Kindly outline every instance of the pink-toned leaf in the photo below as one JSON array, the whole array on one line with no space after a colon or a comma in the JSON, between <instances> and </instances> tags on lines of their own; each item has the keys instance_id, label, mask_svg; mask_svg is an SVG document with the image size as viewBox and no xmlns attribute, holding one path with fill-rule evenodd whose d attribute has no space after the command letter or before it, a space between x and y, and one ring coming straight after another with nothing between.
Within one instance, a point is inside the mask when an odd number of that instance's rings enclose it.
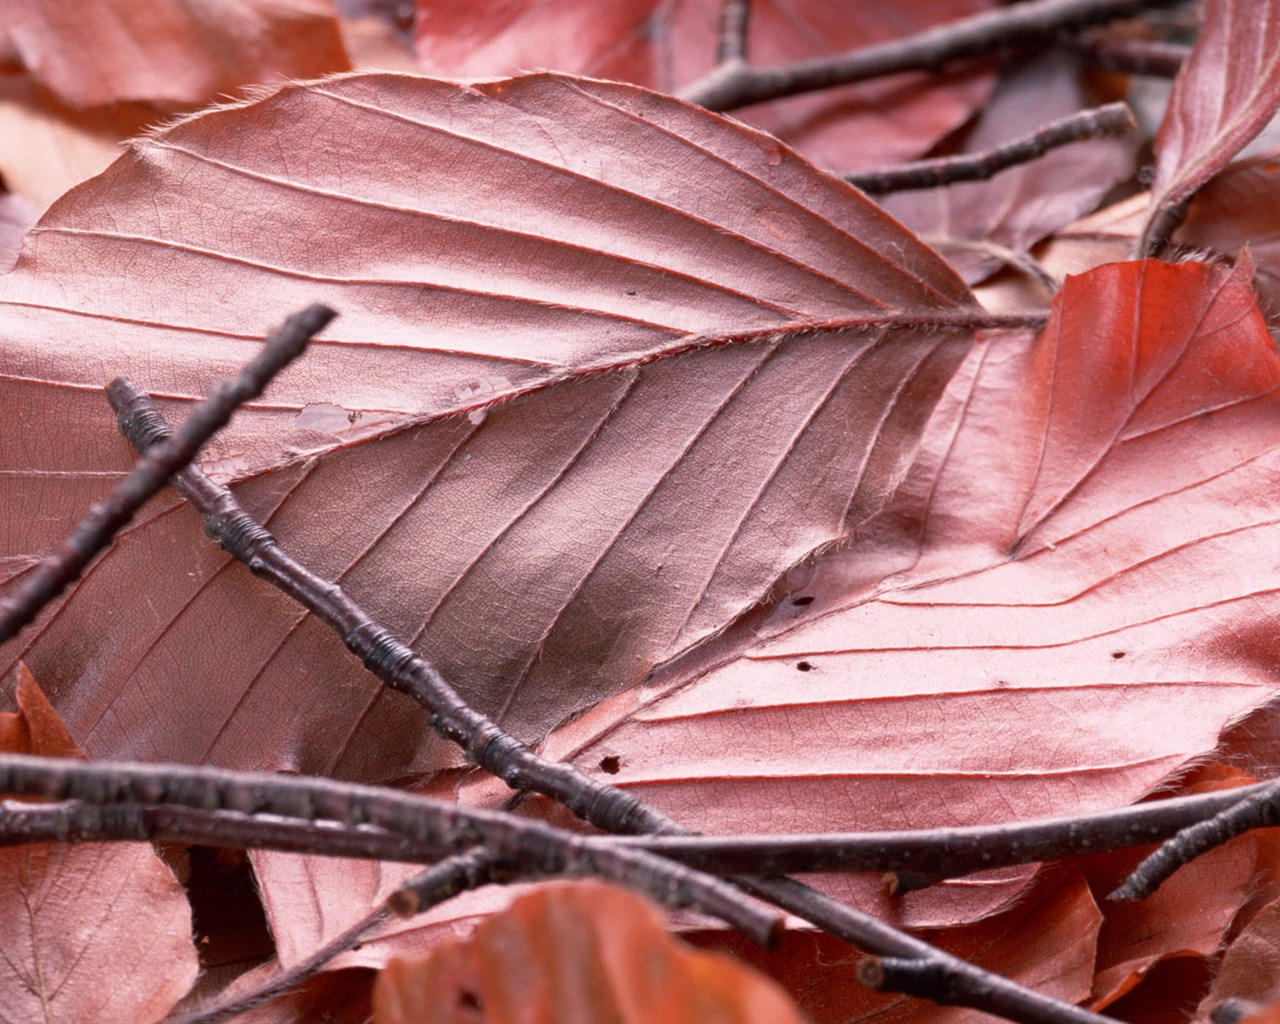
<instances>
[{"instance_id":1,"label":"pink-toned leaf","mask_svg":"<svg viewBox=\"0 0 1280 1024\"><path fill-rule=\"evenodd\" d=\"M0 852L0 1017L15 1021L72 1021L101 1024L130 1021L146 1024L163 1018L194 982L199 967L191 938L191 912L180 884L148 843L14 846ZM0 715L0 751L80 757L77 747L29 672L23 666L18 673L18 713Z\"/></svg>"},{"instance_id":2,"label":"pink-toned leaf","mask_svg":"<svg viewBox=\"0 0 1280 1024\"><path fill-rule=\"evenodd\" d=\"M247 85L294 77L306 77L349 68L332 8L321 0L221 0L214 4L188 3L177 0L79 0L75 3L47 3L40 0L6 0L0 28L0 50L8 50L45 87L72 106L85 107L140 100L171 109L192 108Z\"/></svg>"},{"instance_id":3,"label":"pink-toned leaf","mask_svg":"<svg viewBox=\"0 0 1280 1024\"><path fill-rule=\"evenodd\" d=\"M1204 21L1191 54L1181 68L1155 142L1156 159L1151 218L1183 202L1231 160L1268 123L1280 105L1280 7L1270 2L1256 3L1231 0L1205 0Z\"/></svg>"},{"instance_id":4,"label":"pink-toned leaf","mask_svg":"<svg viewBox=\"0 0 1280 1024\"><path fill-rule=\"evenodd\" d=\"M640 896L596 881L551 884L516 900L508 910L483 921L466 941L445 944L420 960L394 959L380 975L374 993L375 1020L381 1024L413 1024L426 1020L504 1024L556 1024L563 1021L615 1021L622 1024L662 1021L668 1024L698 1024L711 1020L734 1024L803 1024L799 1011L775 983L724 954L693 950L667 933L659 909Z\"/></svg>"},{"instance_id":5,"label":"pink-toned leaf","mask_svg":"<svg viewBox=\"0 0 1280 1024\"><path fill-rule=\"evenodd\" d=\"M1127 804L1214 744L1223 725L1276 693L1272 634L1280 612L1272 557L1278 530L1271 496L1280 479L1275 422L1280 409L1280 363L1248 286L1252 269L1148 263L1110 265L1066 282L1049 328L1037 339L1001 338L974 352L932 424L923 456L895 508L819 565L815 578L784 601L746 655L700 676L673 670L589 713L549 738L547 751L635 792L684 823L709 832L816 831L931 827L1015 820ZM1016 874L984 882L978 876L908 896L897 919L921 924L965 920L979 888L993 904L1024 880ZM829 888L887 912L891 907L871 887L833 878Z\"/></svg>"},{"instance_id":6,"label":"pink-toned leaf","mask_svg":"<svg viewBox=\"0 0 1280 1024\"><path fill-rule=\"evenodd\" d=\"M437 663L469 698L523 736L537 738L567 716L641 680L653 665L714 634L764 596L789 566L878 510L897 484L935 399L969 343L966 330L889 330L899 313L945 322L977 313L963 285L932 252L852 189L820 173L767 135L639 88L545 74L472 86L387 74L332 79L208 113L139 142L109 172L66 195L30 234L20 264L0 282L4 398L32 419L0 437L0 466L9 477L1 567L18 576L128 464L96 389L129 371L177 417L216 379L235 371L282 312L322 299L343 314L307 356L212 444L202 463L319 573L334 578ZM163 498L12 652L63 683L56 704L90 752L396 778L457 756L429 740L424 715L370 680L331 634L201 539L194 515Z\"/></svg>"},{"instance_id":7,"label":"pink-toned leaf","mask_svg":"<svg viewBox=\"0 0 1280 1024\"><path fill-rule=\"evenodd\" d=\"M1181 243L1200 249L1209 249L1233 259L1243 247L1248 247L1256 269L1254 284L1267 312L1280 311L1280 152L1273 152L1234 164L1216 176L1196 194L1176 238Z\"/></svg>"},{"instance_id":8,"label":"pink-toned leaf","mask_svg":"<svg viewBox=\"0 0 1280 1024\"><path fill-rule=\"evenodd\" d=\"M713 69L721 0L529 0L472 0L464 5L418 0L417 49L424 71L451 76L486 76L546 68L631 82L674 93ZM842 171L890 165L925 154L937 140L964 123L989 95L993 77L989 66L905 74L734 111L736 115L783 138L821 166ZM990 0L899 0L892 4L834 4L826 0L759 0L752 4L747 59L767 67L834 54L896 39L993 8Z\"/></svg>"},{"instance_id":9,"label":"pink-toned leaf","mask_svg":"<svg viewBox=\"0 0 1280 1024\"><path fill-rule=\"evenodd\" d=\"M1038 159L1003 171L986 181L954 184L949 187L889 194L882 202L883 207L939 249L969 283L979 282L1003 264L989 253L1003 249L1021 256L1037 242L1094 209L1110 188L1132 176L1136 139L1111 137L1086 140L1053 150ZM1065 54L1041 54L1004 72L996 93L966 137L961 152L972 153L990 149L1031 133L1053 121L1079 112L1087 103L1076 66Z\"/></svg>"}]
</instances>

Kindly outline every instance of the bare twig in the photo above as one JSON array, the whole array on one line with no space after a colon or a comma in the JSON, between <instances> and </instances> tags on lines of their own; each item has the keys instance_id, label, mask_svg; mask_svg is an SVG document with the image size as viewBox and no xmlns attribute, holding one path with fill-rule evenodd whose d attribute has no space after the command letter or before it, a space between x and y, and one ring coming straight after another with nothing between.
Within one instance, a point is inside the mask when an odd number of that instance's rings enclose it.
<instances>
[{"instance_id":1,"label":"bare twig","mask_svg":"<svg viewBox=\"0 0 1280 1024\"><path fill-rule=\"evenodd\" d=\"M355 825L366 823L434 846L441 857L483 845L498 861L517 866L522 875L593 875L639 890L670 906L691 906L723 920L764 945L771 943L782 926L777 915L763 910L729 883L641 851L587 845L581 836L502 812L470 809L416 795L324 779L226 771L181 765L95 764L75 760L0 753L0 792L62 800L79 800L102 807L113 804L173 805L208 810L227 810L247 814L270 814L312 821L324 819Z\"/></svg>"},{"instance_id":2,"label":"bare twig","mask_svg":"<svg viewBox=\"0 0 1280 1024\"><path fill-rule=\"evenodd\" d=\"M717 874L846 871L908 871L939 879L987 869L1135 847L1160 841L1209 818L1275 792L1271 782L1251 786L1174 798L1081 816L975 827L869 833L717 837L697 836L611 837L609 842L621 846L632 846Z\"/></svg>"},{"instance_id":3,"label":"bare twig","mask_svg":"<svg viewBox=\"0 0 1280 1024\"><path fill-rule=\"evenodd\" d=\"M1246 796L1213 816L1188 827L1176 834L1140 863L1123 885L1109 895L1109 899L1120 900L1146 899L1179 868L1206 852L1249 830L1280 825L1280 779L1251 788Z\"/></svg>"},{"instance_id":4,"label":"bare twig","mask_svg":"<svg viewBox=\"0 0 1280 1024\"><path fill-rule=\"evenodd\" d=\"M430 724L444 738L459 745L475 763L518 789L532 789L562 802L579 816L605 830L616 832L658 832L675 830L674 823L644 806L632 795L588 778L569 766L545 761L487 717L473 710L429 662L419 656L373 619L339 587L318 577L285 553L270 533L247 514L228 489L215 483L193 465L175 476L174 486L205 517L206 533L257 575L277 587L338 632L346 646L386 685L409 695L428 710ZM126 437L142 451L164 439L170 430L146 394L122 377L110 383L106 392Z\"/></svg>"},{"instance_id":5,"label":"bare twig","mask_svg":"<svg viewBox=\"0 0 1280 1024\"><path fill-rule=\"evenodd\" d=\"M179 1016L166 1018L165 1024L218 1024L261 1006L286 993L322 971L335 957L359 944L370 933L392 917L391 912L384 906L379 906L299 962L266 979L256 987L242 993L210 1004Z\"/></svg>"},{"instance_id":6,"label":"bare twig","mask_svg":"<svg viewBox=\"0 0 1280 1024\"><path fill-rule=\"evenodd\" d=\"M717 58L719 64L735 61L744 61L746 57L751 7L751 0L724 0L719 17L719 32Z\"/></svg>"},{"instance_id":7,"label":"bare twig","mask_svg":"<svg viewBox=\"0 0 1280 1024\"><path fill-rule=\"evenodd\" d=\"M188 464L203 444L228 422L237 407L261 394L270 380L302 352L310 339L337 315L325 306L313 305L294 315L268 336L263 349L234 380L219 382L178 431L158 447L143 454L125 479L118 484L103 502L96 504L57 551L38 563L14 593L0 600L0 642L6 641L34 619L37 613L85 570L90 561L109 544L116 533L158 491L175 471Z\"/></svg>"},{"instance_id":8,"label":"bare twig","mask_svg":"<svg viewBox=\"0 0 1280 1024\"><path fill-rule=\"evenodd\" d=\"M1113 33L1087 33L1068 42L1087 66L1105 71L1165 78L1174 78L1190 53L1190 46L1150 40L1128 39Z\"/></svg>"},{"instance_id":9,"label":"bare twig","mask_svg":"<svg viewBox=\"0 0 1280 1024\"><path fill-rule=\"evenodd\" d=\"M725 63L680 92L681 97L711 110L724 111L784 97L918 69L934 70L946 63L1001 54L1016 49L1054 42L1062 31L1129 17L1149 8L1171 6L1182 0L1034 0L945 24L920 34L834 56L772 68L751 67L740 61Z\"/></svg>"},{"instance_id":10,"label":"bare twig","mask_svg":"<svg viewBox=\"0 0 1280 1024\"><path fill-rule=\"evenodd\" d=\"M746 888L779 907L819 926L833 935L862 949L884 957L916 963L923 969L939 972L948 978L947 998L950 1003L966 1006L1026 1024L1104 1024L1112 1019L1039 993L971 964L870 916L839 905L816 891L787 878L756 879L739 876L737 880ZM833 906L845 913L834 913Z\"/></svg>"},{"instance_id":11,"label":"bare twig","mask_svg":"<svg viewBox=\"0 0 1280 1024\"><path fill-rule=\"evenodd\" d=\"M1112 103L1098 108L1082 111L1049 124L1031 134L985 151L913 162L890 168L846 175L845 180L871 195L939 187L958 182L985 180L1005 169L1034 160L1052 149L1083 140L1104 136L1128 134L1136 129L1136 123L1125 103Z\"/></svg>"},{"instance_id":12,"label":"bare twig","mask_svg":"<svg viewBox=\"0 0 1280 1024\"><path fill-rule=\"evenodd\" d=\"M1166 840L1255 796L1273 792L1272 782L1176 798L1080 816L986 826L891 832L740 836L582 836L583 845L641 850L701 871L723 875L837 871L898 872L933 881L981 870L1129 848ZM0 803L0 846L42 842L167 841L393 861L424 862L440 856L440 844L420 841L406 834L365 824L257 817L237 811L126 803L101 806L77 802L56 805Z\"/></svg>"}]
</instances>

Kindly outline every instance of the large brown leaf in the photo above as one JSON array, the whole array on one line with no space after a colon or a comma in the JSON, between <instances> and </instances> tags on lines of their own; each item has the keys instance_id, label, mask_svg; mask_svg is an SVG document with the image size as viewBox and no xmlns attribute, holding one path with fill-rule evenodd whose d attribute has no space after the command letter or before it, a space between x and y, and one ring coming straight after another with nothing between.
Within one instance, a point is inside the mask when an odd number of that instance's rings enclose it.
<instances>
[{"instance_id":1,"label":"large brown leaf","mask_svg":"<svg viewBox=\"0 0 1280 1024\"><path fill-rule=\"evenodd\" d=\"M1065 284L1049 328L1036 340L994 343L973 353L931 426L924 456L892 512L863 531L783 604L747 654L699 677L677 671L611 701L549 737L548 750L637 793L686 824L709 832L816 831L952 826L1075 813L1129 803L1215 743L1222 725L1276 693L1273 633L1280 611L1274 562L1278 526L1272 496L1280 482L1280 362L1248 286L1252 269L1146 263L1105 266ZM828 887L909 922L941 924L967 919L984 899L993 910L1012 888L991 878L962 880L891 903L871 885L833 878Z\"/></svg>"},{"instance_id":2,"label":"large brown leaf","mask_svg":"<svg viewBox=\"0 0 1280 1024\"><path fill-rule=\"evenodd\" d=\"M449 76L482 76L545 68L631 82L675 94L711 70L716 56L720 0L527 0L472 0L464 5L417 0L416 48L424 71ZM784 139L820 166L842 171L887 166L923 155L941 138L964 123L990 94L994 76L991 65L975 64L923 73L907 73L754 106L734 113ZM897 0L892 4L834 4L826 0L762 0L751 5L747 59L768 67L817 58L898 39L992 9L992 0Z\"/></svg>"},{"instance_id":3,"label":"large brown leaf","mask_svg":"<svg viewBox=\"0 0 1280 1024\"><path fill-rule=\"evenodd\" d=\"M63 197L30 235L17 269L0 280L0 387L23 424L0 437L0 469L8 478L1 567L17 576L127 464L96 390L116 373L130 372L175 415L254 350L261 329L304 301L325 300L343 313L308 356L212 445L204 463L321 573L334 577L431 657L482 708L530 739L720 629L767 593L781 572L877 510L896 486L934 401L968 344L965 331L887 329L900 312L927 319L976 313L963 286L936 256L852 189L817 172L769 136L642 89L547 74L470 86L394 75L354 75L299 87L199 116L136 144L110 171ZM169 497L152 510L61 606L5 653L28 658L47 679L73 731L95 755L183 758L384 778L454 756L424 745L423 716L367 679L328 632L200 539L195 517Z\"/></svg>"}]
</instances>

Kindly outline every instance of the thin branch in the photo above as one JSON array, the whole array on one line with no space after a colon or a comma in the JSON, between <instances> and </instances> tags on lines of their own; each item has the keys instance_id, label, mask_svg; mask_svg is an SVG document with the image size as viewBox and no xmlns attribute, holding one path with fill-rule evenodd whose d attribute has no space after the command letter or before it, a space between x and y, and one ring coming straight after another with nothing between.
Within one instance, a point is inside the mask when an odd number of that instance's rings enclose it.
<instances>
[{"instance_id":1,"label":"thin branch","mask_svg":"<svg viewBox=\"0 0 1280 1024\"><path fill-rule=\"evenodd\" d=\"M287 555L268 531L247 514L228 489L213 482L197 467L189 466L174 477L174 486L205 518L206 533L253 572L278 588L336 631L346 645L370 671L391 688L407 694L429 711L429 723L442 737L461 746L471 760L516 789L531 789L562 802L580 817L610 832L661 832L680 831L668 818L644 806L632 795L589 778L568 765L546 761L467 704L431 663L416 654L355 603L340 587L322 579ZM126 437L142 451L168 437L169 427L145 393L123 377L109 384L106 392Z\"/></svg>"},{"instance_id":2,"label":"thin branch","mask_svg":"<svg viewBox=\"0 0 1280 1024\"><path fill-rule=\"evenodd\" d=\"M468 890L481 887L490 881L494 873L492 859L486 851L479 849L449 857L408 880L383 906L378 907L301 961L271 977L253 990L207 1006L177 1020L172 1024L216 1024L275 999L319 973L337 956L355 947L395 915L408 916L422 912Z\"/></svg>"},{"instance_id":3,"label":"thin branch","mask_svg":"<svg viewBox=\"0 0 1280 1024\"><path fill-rule=\"evenodd\" d=\"M464 853L455 855L410 879L386 899L386 908L398 917L412 917L446 901L454 896L499 880L506 881L513 877L498 863L487 849L477 848Z\"/></svg>"},{"instance_id":4,"label":"thin branch","mask_svg":"<svg viewBox=\"0 0 1280 1024\"><path fill-rule=\"evenodd\" d=\"M1049 124L1028 135L985 151L913 162L890 168L846 175L845 180L869 194L935 188L959 182L986 180L1002 170L1034 160L1055 148L1092 138L1127 134L1137 129L1136 122L1125 103L1112 103L1098 108L1082 111Z\"/></svg>"},{"instance_id":5,"label":"thin branch","mask_svg":"<svg viewBox=\"0 0 1280 1024\"><path fill-rule=\"evenodd\" d=\"M1162 841L1260 794L1271 794L1274 784L1266 782L1240 788L1175 798L1081 816L962 828L856 833L737 836L581 836L583 846L640 850L700 871L722 875L844 871L904 873L931 882L976 871L1129 848ZM0 803L0 845L53 842L165 841L406 862L424 862L440 857L440 845L371 825L256 816L237 811L127 803L102 806L77 802L53 805Z\"/></svg>"},{"instance_id":6,"label":"thin branch","mask_svg":"<svg viewBox=\"0 0 1280 1024\"><path fill-rule=\"evenodd\" d=\"M36 565L14 593L0 600L0 644L14 636L86 568L149 498L159 491L174 472L187 465L209 438L226 424L239 406L261 394L271 379L302 353L309 339L331 321L336 314L325 306L313 305L294 315L268 336L262 350L234 380L216 383L207 398L194 410L181 429L160 446L141 455L130 472L101 503L95 504L59 548Z\"/></svg>"},{"instance_id":7,"label":"thin branch","mask_svg":"<svg viewBox=\"0 0 1280 1024\"><path fill-rule=\"evenodd\" d=\"M725 921L765 946L773 942L781 928L781 918L747 899L732 884L641 851L586 845L584 837L502 812L470 809L408 793L317 778L226 771L181 765L95 764L75 760L0 753L0 792L59 800L80 800L100 807L113 804L175 805L207 810L225 810L315 821L325 819L350 825L369 824L434 846L440 856L463 852L481 844L500 862L518 865L521 872L545 875L592 875L636 889L669 906L691 906Z\"/></svg>"},{"instance_id":8,"label":"thin branch","mask_svg":"<svg viewBox=\"0 0 1280 1024\"><path fill-rule=\"evenodd\" d=\"M1086 66L1103 71L1171 79L1177 75L1191 50L1189 46L1159 41L1124 38L1115 33L1085 33L1071 40L1067 44L1076 52Z\"/></svg>"},{"instance_id":9,"label":"thin branch","mask_svg":"<svg viewBox=\"0 0 1280 1024\"><path fill-rule=\"evenodd\" d=\"M716 874L848 871L882 872L903 870L938 880L976 871L1148 845L1177 835L1192 826L1250 802L1275 795L1274 784L1267 782L1239 788L1169 799L1081 816L975 827L868 833L716 837L610 837L611 845L635 847Z\"/></svg>"},{"instance_id":10,"label":"thin branch","mask_svg":"<svg viewBox=\"0 0 1280 1024\"><path fill-rule=\"evenodd\" d=\"M1158 849L1140 863L1123 885L1108 895L1112 900L1134 900L1147 898L1180 867L1212 849L1249 830L1280 825L1280 779L1251 788L1248 795L1208 819L1187 827L1168 840Z\"/></svg>"},{"instance_id":11,"label":"thin branch","mask_svg":"<svg viewBox=\"0 0 1280 1024\"><path fill-rule=\"evenodd\" d=\"M723 64L733 61L742 61L746 60L747 42L751 10L751 0L724 0L719 16L717 62Z\"/></svg>"},{"instance_id":12,"label":"thin branch","mask_svg":"<svg viewBox=\"0 0 1280 1024\"><path fill-rule=\"evenodd\" d=\"M912 70L935 70L947 63L1003 54L1015 49L1054 43L1062 31L1129 17L1151 8L1173 6L1183 0L1033 0L945 24L915 35L829 57L772 68L753 67L741 62L725 63L680 92L682 98L717 112L781 98Z\"/></svg>"},{"instance_id":13,"label":"thin branch","mask_svg":"<svg viewBox=\"0 0 1280 1024\"><path fill-rule=\"evenodd\" d=\"M372 931L391 919L392 913L384 906L379 906L298 963L273 975L251 990L210 1004L180 1016L166 1018L165 1024L217 1024L264 1005L288 992L322 971L335 957L359 944Z\"/></svg>"}]
</instances>

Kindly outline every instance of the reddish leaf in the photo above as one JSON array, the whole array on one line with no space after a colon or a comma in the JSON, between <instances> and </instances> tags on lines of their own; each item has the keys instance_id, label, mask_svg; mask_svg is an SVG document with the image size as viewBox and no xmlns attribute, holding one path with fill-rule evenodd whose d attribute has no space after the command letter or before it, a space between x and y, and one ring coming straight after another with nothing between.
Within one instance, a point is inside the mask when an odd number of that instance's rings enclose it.
<instances>
[{"instance_id":1,"label":"reddish leaf","mask_svg":"<svg viewBox=\"0 0 1280 1024\"><path fill-rule=\"evenodd\" d=\"M1280 105L1280 7L1272 3L1241 3L1236 0L1205 0L1204 22L1191 53L1180 71L1155 143L1156 159L1152 216L1184 201L1221 169L1268 123Z\"/></svg>"},{"instance_id":2,"label":"reddish leaf","mask_svg":"<svg viewBox=\"0 0 1280 1024\"><path fill-rule=\"evenodd\" d=\"M464 5L418 0L417 49L424 71L451 76L489 76L542 67L631 82L675 93L712 69L715 60L720 0L533 0L472 0ZM753 124L779 135L821 166L844 171L885 166L923 155L944 135L963 124L989 95L993 76L985 66L921 74L906 74L735 111ZM822 0L760 0L752 5L747 57L763 66L774 66L860 48L910 35L991 9L991 0L898 0L893 5L865 4L851 7Z\"/></svg>"},{"instance_id":3,"label":"reddish leaf","mask_svg":"<svg viewBox=\"0 0 1280 1024\"><path fill-rule=\"evenodd\" d=\"M1201 1006L1200 1012L1206 1019L1217 1004L1227 999L1239 999L1261 1004L1280 1004L1280 900L1267 905L1227 948L1209 995Z\"/></svg>"},{"instance_id":4,"label":"reddish leaf","mask_svg":"<svg viewBox=\"0 0 1280 1024\"><path fill-rule=\"evenodd\" d=\"M6 399L33 419L0 437L0 466L10 474L1 562L14 575L55 542L127 461L95 389L129 369L177 415L217 377L231 373L257 345L251 340L285 310L322 298L344 314L310 354L211 446L205 469L231 482L293 552L351 592L436 661L467 696L527 738L647 674L653 664L711 636L768 593L779 573L879 509L899 480L934 401L969 341L963 330L869 331L839 317L968 316L976 310L963 286L931 251L853 190L821 174L764 134L641 89L547 75L467 86L389 75L344 77L201 115L140 143L111 170L64 197L30 234L23 259L0 283ZM90 752L396 778L457 756L426 740L425 716L383 693L344 652L339 641L201 539L194 517L164 499L11 654L64 681L58 707ZM187 671L218 669L193 702Z\"/></svg>"},{"instance_id":5,"label":"reddish leaf","mask_svg":"<svg viewBox=\"0 0 1280 1024\"><path fill-rule=\"evenodd\" d=\"M1082 875L1075 868L1048 871L1023 899L1004 913L973 924L921 935L924 939L961 958L1040 992L1072 1003L1083 1001L1089 993L1101 914ZM917 999L874 992L857 983L856 970L865 957L839 941L821 933L789 930L776 950L766 951L734 934L720 930L694 933L689 940L713 948L726 948L776 979L795 997L801 1010L817 1024L851 1024L856 1021L873 1021L879 1024L953 1024L974 1019L974 1011L963 1008L935 1006Z\"/></svg>"},{"instance_id":6,"label":"reddish leaf","mask_svg":"<svg viewBox=\"0 0 1280 1024\"><path fill-rule=\"evenodd\" d=\"M554 1024L564 1021L666 1022L670 1024L698 1024L711 1020L748 1024L800 1024L803 1018L776 984L722 954L694 951L667 934L660 912L645 899L597 882L550 885L516 901L508 910L481 923L467 942L444 945L422 960L393 959L380 976L374 991L375 1020L382 1024L417 1024L428 1021L509 1024Z\"/></svg>"},{"instance_id":7,"label":"reddish leaf","mask_svg":"<svg viewBox=\"0 0 1280 1024\"><path fill-rule=\"evenodd\" d=\"M1132 902L1107 902L1104 895L1118 887L1151 849L1136 849L1088 859L1084 865L1092 887L1103 904L1106 917L1099 940L1097 970L1091 1006L1097 1011L1114 1006L1122 997L1152 1008L1158 1006L1159 986L1145 993L1138 990L1152 985L1152 973L1168 963L1179 964L1191 973L1198 962L1206 961L1219 948L1242 907L1273 873L1277 849L1276 840L1264 832L1251 832L1184 865L1148 899ZM1193 784L1179 788L1179 794L1201 792L1250 784L1256 780L1232 769L1215 768L1199 770ZM1184 1009L1175 1002L1168 1003L1170 1013Z\"/></svg>"},{"instance_id":8,"label":"reddish leaf","mask_svg":"<svg viewBox=\"0 0 1280 1024\"><path fill-rule=\"evenodd\" d=\"M143 101L174 109L197 107L247 84L347 70L348 65L332 8L319 0L223 0L215 4L193 4L175 0L81 0L73 4L25 0L6 0L0 32L0 48L10 49L42 85L72 106L89 107L125 101Z\"/></svg>"},{"instance_id":9,"label":"reddish leaf","mask_svg":"<svg viewBox=\"0 0 1280 1024\"><path fill-rule=\"evenodd\" d=\"M6 1020L101 1022L136 1021L143 1024L163 1018L195 980L198 964L191 938L191 912L180 885L149 844L98 844L94 845L13 847L0 850L0 1003ZM0 751L79 757L78 748L25 667L18 668L18 713L0 715Z\"/></svg>"},{"instance_id":10,"label":"reddish leaf","mask_svg":"<svg viewBox=\"0 0 1280 1024\"><path fill-rule=\"evenodd\" d=\"M1273 312L1280 310L1280 151L1271 153L1234 164L1216 176L1196 194L1176 239L1195 248L1207 248L1232 258L1247 245L1257 268L1254 283L1266 310Z\"/></svg>"},{"instance_id":11,"label":"reddish leaf","mask_svg":"<svg viewBox=\"0 0 1280 1024\"><path fill-rule=\"evenodd\" d=\"M675 666L666 676L605 704L549 737L547 751L641 795L691 827L711 832L918 828L1013 820L1127 804L1214 743L1223 724L1275 694L1273 633L1280 615L1271 553L1279 541L1271 496L1280 482L1280 454L1275 445L1280 363L1248 288L1251 269L1150 263L1112 265L1066 282L1049 328L1035 342L1005 338L975 352L932 425L923 457L895 509L819 566L817 577L782 604L747 655L697 678ZM967 920L979 879L913 894L896 913L913 923ZM831 888L888 911L883 895L835 880ZM1014 887L986 884L992 906Z\"/></svg>"}]
</instances>

